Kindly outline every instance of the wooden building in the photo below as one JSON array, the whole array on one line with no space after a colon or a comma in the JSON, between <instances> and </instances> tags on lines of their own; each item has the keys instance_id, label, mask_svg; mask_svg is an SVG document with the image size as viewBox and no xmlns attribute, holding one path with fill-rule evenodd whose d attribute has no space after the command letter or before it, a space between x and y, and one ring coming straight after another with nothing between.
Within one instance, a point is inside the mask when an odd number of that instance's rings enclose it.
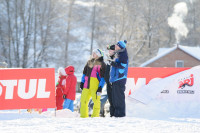
<instances>
[{"instance_id":1,"label":"wooden building","mask_svg":"<svg viewBox=\"0 0 200 133\"><path fill-rule=\"evenodd\" d=\"M158 52L157 56L143 63L140 67L193 67L199 65L200 65L200 47L191 47L178 45L171 48L160 48Z\"/></svg>"}]
</instances>

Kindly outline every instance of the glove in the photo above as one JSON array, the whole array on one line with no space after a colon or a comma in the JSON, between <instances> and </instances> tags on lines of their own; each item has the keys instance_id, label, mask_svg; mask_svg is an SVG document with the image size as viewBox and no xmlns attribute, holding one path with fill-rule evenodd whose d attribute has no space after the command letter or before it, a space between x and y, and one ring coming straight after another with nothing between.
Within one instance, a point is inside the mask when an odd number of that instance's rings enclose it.
<instances>
[{"instance_id":1,"label":"glove","mask_svg":"<svg viewBox=\"0 0 200 133\"><path fill-rule=\"evenodd\" d=\"M65 98L67 97L64 93L63 98L63 99L67 99Z\"/></svg>"},{"instance_id":2,"label":"glove","mask_svg":"<svg viewBox=\"0 0 200 133\"><path fill-rule=\"evenodd\" d=\"M56 86L57 87L59 83L57 81Z\"/></svg>"},{"instance_id":3,"label":"glove","mask_svg":"<svg viewBox=\"0 0 200 133\"><path fill-rule=\"evenodd\" d=\"M115 62L113 61L111 61L110 64L111 66L115 66Z\"/></svg>"},{"instance_id":4,"label":"glove","mask_svg":"<svg viewBox=\"0 0 200 133\"><path fill-rule=\"evenodd\" d=\"M80 86L81 90L83 90L84 83L82 82L81 81Z\"/></svg>"},{"instance_id":5,"label":"glove","mask_svg":"<svg viewBox=\"0 0 200 133\"><path fill-rule=\"evenodd\" d=\"M102 87L100 87L102 86L98 87L98 89L96 93L97 96L101 96L102 91Z\"/></svg>"}]
</instances>

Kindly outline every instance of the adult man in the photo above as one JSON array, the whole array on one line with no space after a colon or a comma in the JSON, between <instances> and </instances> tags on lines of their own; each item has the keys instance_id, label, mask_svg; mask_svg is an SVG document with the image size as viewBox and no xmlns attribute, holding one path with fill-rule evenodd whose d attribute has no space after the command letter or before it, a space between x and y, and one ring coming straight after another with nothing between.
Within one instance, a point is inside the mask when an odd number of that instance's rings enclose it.
<instances>
[{"instance_id":1,"label":"adult man","mask_svg":"<svg viewBox=\"0 0 200 133\"><path fill-rule=\"evenodd\" d=\"M113 112L113 116L118 117L123 117L126 115L125 110L125 93L124 95L126 80L127 80L128 64L128 56L126 48L126 45L127 41L119 41L115 46L115 52L117 53L117 57L113 62L112 60L111 64L110 81L112 84L112 94Z\"/></svg>"}]
</instances>

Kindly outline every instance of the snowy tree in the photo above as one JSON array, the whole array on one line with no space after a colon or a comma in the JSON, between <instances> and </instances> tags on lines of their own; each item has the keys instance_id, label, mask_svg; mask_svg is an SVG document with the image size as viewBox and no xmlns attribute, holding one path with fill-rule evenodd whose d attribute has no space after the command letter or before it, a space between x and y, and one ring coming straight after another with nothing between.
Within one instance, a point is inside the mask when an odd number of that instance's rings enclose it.
<instances>
[{"instance_id":1,"label":"snowy tree","mask_svg":"<svg viewBox=\"0 0 200 133\"><path fill-rule=\"evenodd\" d=\"M57 68L61 66L65 67L69 65L74 65L78 73L82 72L84 65L91 54L91 51L95 48L100 48L106 51L106 44L115 44L121 40L128 40L127 47L129 55L129 66L138 66L142 63L155 55L160 47L172 47L176 43L175 36L175 30L168 25L168 18L173 14L174 5L181 1L179 0L108 0L53 0L0 0L0 62L6 62L9 67L35 68L40 67L52 67ZM187 26L189 30L188 37L180 39L180 44L191 46L199 46L199 32L200 26L199 22L200 2L191 0L182 0L187 3L188 13L184 22Z\"/></svg>"}]
</instances>

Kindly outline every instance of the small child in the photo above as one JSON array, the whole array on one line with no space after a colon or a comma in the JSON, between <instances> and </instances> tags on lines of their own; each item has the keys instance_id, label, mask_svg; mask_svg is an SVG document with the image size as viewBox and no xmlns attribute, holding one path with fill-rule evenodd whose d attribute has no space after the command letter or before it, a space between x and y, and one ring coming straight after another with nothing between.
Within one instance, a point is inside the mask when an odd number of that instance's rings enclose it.
<instances>
[{"instance_id":1,"label":"small child","mask_svg":"<svg viewBox=\"0 0 200 133\"><path fill-rule=\"evenodd\" d=\"M75 99L76 93L76 89L77 79L75 75L74 74L75 69L74 68L73 66L69 66L65 68L65 70L67 74L66 78L66 82L64 92L63 99L66 99L64 100L63 109L70 109L73 113L74 109L74 105L73 104Z\"/></svg>"},{"instance_id":2,"label":"small child","mask_svg":"<svg viewBox=\"0 0 200 133\"><path fill-rule=\"evenodd\" d=\"M63 96L63 92L65 87L66 81L66 73L64 69L65 68L60 67L58 70L59 77L58 81L56 85L56 106L57 110L59 110L63 109L63 103L64 101Z\"/></svg>"}]
</instances>

